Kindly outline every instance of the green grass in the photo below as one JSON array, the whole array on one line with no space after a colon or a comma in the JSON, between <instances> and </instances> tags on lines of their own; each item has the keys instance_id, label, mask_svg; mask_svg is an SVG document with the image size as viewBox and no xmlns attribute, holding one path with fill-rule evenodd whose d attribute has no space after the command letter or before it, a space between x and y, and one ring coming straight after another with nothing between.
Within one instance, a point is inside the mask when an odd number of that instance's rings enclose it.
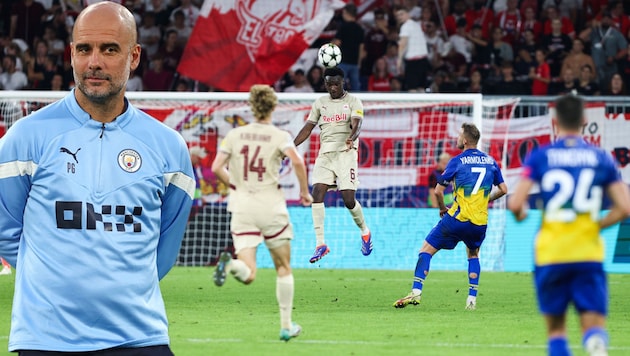
<instances>
[{"instance_id":1,"label":"green grass","mask_svg":"<svg viewBox=\"0 0 630 356\"><path fill-rule=\"evenodd\" d=\"M293 319L303 326L303 334L287 343L278 340L279 319L275 296L275 271L266 269L260 270L256 281L251 286L243 286L230 278L222 288L215 287L211 280L211 269L176 267L161 283L169 317L172 348L177 356L234 355L394 355L412 354L433 355L545 355L546 341L543 322L536 308L531 277L529 273L481 273L477 311L464 311L467 288L466 272L432 272L427 279L422 304L401 309L392 308L392 303L410 290L412 271L333 270L323 269L294 270L296 285ZM630 355L630 339L626 337L630 326L630 287L630 275L613 274L609 278L611 297L608 327L612 346L610 355ZM0 355L7 354L6 349L14 275L0 278ZM575 312L568 318L570 343L575 355L585 355L580 346L581 337Z\"/></svg>"}]
</instances>

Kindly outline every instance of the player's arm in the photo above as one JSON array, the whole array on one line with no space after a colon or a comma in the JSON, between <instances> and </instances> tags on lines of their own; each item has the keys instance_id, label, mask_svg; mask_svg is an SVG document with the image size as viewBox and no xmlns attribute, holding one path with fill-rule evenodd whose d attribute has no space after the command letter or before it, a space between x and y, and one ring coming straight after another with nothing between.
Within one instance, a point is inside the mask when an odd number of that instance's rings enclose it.
<instances>
[{"instance_id":1,"label":"player's arm","mask_svg":"<svg viewBox=\"0 0 630 356\"><path fill-rule=\"evenodd\" d=\"M489 197L489 201L491 202L500 198L508 193L508 188L505 182L503 182L497 185L497 189L492 191Z\"/></svg>"},{"instance_id":2,"label":"player's arm","mask_svg":"<svg viewBox=\"0 0 630 356\"><path fill-rule=\"evenodd\" d=\"M190 160L190 156L186 144L181 136L179 136L180 141L179 158L177 159L178 165L174 167L172 172L165 174L166 181L166 185L162 200L160 224L160 236L158 241L156 262L158 275L160 280L172 269L177 259L189 217L195 190L195 182L192 164Z\"/></svg>"},{"instance_id":3,"label":"player's arm","mask_svg":"<svg viewBox=\"0 0 630 356\"><path fill-rule=\"evenodd\" d=\"M295 147L296 146L298 146L308 138L310 137L311 133L315 126L315 123L307 120L302 128L296 136L294 140Z\"/></svg>"},{"instance_id":4,"label":"player's arm","mask_svg":"<svg viewBox=\"0 0 630 356\"><path fill-rule=\"evenodd\" d=\"M598 222L601 229L611 226L629 217L630 215L630 194L628 186L623 181L619 180L609 185L606 191L613 204L608 213Z\"/></svg>"},{"instance_id":5,"label":"player's arm","mask_svg":"<svg viewBox=\"0 0 630 356\"><path fill-rule=\"evenodd\" d=\"M352 148L353 142L359 137L361 129L362 123L362 118L357 116L353 116L351 119L351 132L346 141L346 145L348 149Z\"/></svg>"},{"instance_id":6,"label":"player's arm","mask_svg":"<svg viewBox=\"0 0 630 356\"><path fill-rule=\"evenodd\" d=\"M437 184L434 190L435 195L435 199L439 208L439 213L441 218L448 210L448 209L445 204L444 199L444 192L446 188L446 186L440 183L438 184Z\"/></svg>"},{"instance_id":7,"label":"player's arm","mask_svg":"<svg viewBox=\"0 0 630 356\"><path fill-rule=\"evenodd\" d=\"M227 171L226 167L228 163L230 156L229 154L223 151L219 150L215 157L211 167L212 172L214 173L219 180L227 186L229 186L229 175Z\"/></svg>"},{"instance_id":8,"label":"player's arm","mask_svg":"<svg viewBox=\"0 0 630 356\"><path fill-rule=\"evenodd\" d=\"M307 176L306 166L304 161L300 154L295 147L289 147L283 151L284 155L289 157L291 161L300 186L300 201L303 206L308 206L312 203L313 199L309 191Z\"/></svg>"},{"instance_id":9,"label":"player's arm","mask_svg":"<svg viewBox=\"0 0 630 356\"><path fill-rule=\"evenodd\" d=\"M514 215L517 221L523 221L527 216L528 206L527 201L529 192L534 185L534 181L529 178L522 176L517 185L514 191L508 200L508 208Z\"/></svg>"},{"instance_id":10,"label":"player's arm","mask_svg":"<svg viewBox=\"0 0 630 356\"><path fill-rule=\"evenodd\" d=\"M408 44L408 37L404 36L406 37L400 37L398 43L398 56L397 65L399 69L402 68L405 52L406 52Z\"/></svg>"}]
</instances>

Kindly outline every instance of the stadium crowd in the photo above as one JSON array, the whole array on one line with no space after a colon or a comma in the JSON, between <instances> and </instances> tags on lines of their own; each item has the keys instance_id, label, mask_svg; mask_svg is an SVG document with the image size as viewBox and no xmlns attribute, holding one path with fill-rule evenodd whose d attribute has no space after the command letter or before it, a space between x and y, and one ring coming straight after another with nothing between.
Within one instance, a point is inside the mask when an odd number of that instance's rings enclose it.
<instances>
[{"instance_id":1,"label":"stadium crowd","mask_svg":"<svg viewBox=\"0 0 630 356\"><path fill-rule=\"evenodd\" d=\"M380 92L421 91L436 93L471 92L499 95L558 95L572 92L584 95L627 95L626 84L630 84L630 2L617 0L381 0L377 8L361 14L352 3L337 12L325 31L313 45L313 50L327 42L339 42L343 55L342 69L348 73L348 86L351 91L373 91ZM83 7L99 0L2 0L0 4L0 40L2 63L0 74L0 90L67 90L74 86L70 61L70 43L74 20ZM131 76L126 90L193 91L211 91L215 89L177 74L177 67L202 5L203 0L119 0L134 13L138 26L138 40L143 49L140 67ZM277 91L308 92L325 92L322 75L323 69L314 61L301 61L309 65L303 68L293 67L275 85ZM419 86L411 89L404 71L409 59L423 61ZM401 43L407 50L419 44L422 48L418 56L399 62ZM412 27L416 33L401 32L401 25L407 21L418 22L420 26ZM410 20L397 16L402 7Z\"/></svg>"}]
</instances>

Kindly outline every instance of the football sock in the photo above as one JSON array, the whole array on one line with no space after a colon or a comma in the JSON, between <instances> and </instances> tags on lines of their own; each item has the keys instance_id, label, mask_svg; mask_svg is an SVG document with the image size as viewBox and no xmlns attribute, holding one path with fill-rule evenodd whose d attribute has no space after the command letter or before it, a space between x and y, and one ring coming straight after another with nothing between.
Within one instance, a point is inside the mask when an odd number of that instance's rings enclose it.
<instances>
[{"instance_id":1,"label":"football sock","mask_svg":"<svg viewBox=\"0 0 630 356\"><path fill-rule=\"evenodd\" d=\"M468 263L469 291L468 295L471 296L476 297L477 295L479 281L480 269L480 264L478 258L468 258Z\"/></svg>"},{"instance_id":2,"label":"football sock","mask_svg":"<svg viewBox=\"0 0 630 356\"><path fill-rule=\"evenodd\" d=\"M412 288L416 295L415 290L422 291L424 281L428 272L430 267L430 263L432 256L431 254L425 252L419 253L418 261L416 266Z\"/></svg>"},{"instance_id":3,"label":"football sock","mask_svg":"<svg viewBox=\"0 0 630 356\"><path fill-rule=\"evenodd\" d=\"M355 199L355 204L354 208L350 209L349 210L354 221L357 226L361 229L362 233L363 234L367 233L367 228L364 217L361 204L357 201Z\"/></svg>"},{"instance_id":4,"label":"football sock","mask_svg":"<svg viewBox=\"0 0 630 356\"><path fill-rule=\"evenodd\" d=\"M243 261L236 259L232 259L228 265L228 269L231 274L239 281L245 283L251 275L251 270Z\"/></svg>"},{"instance_id":5,"label":"football sock","mask_svg":"<svg viewBox=\"0 0 630 356\"><path fill-rule=\"evenodd\" d=\"M583 338L583 346L586 352L590 354L595 354L598 350L601 354L601 352L608 349L608 335L605 329L598 327L593 327L585 331Z\"/></svg>"},{"instance_id":6,"label":"football sock","mask_svg":"<svg viewBox=\"0 0 630 356\"><path fill-rule=\"evenodd\" d=\"M290 329L292 324L291 317L293 303L294 291L294 279L292 274L281 277L277 277L276 286L276 295L279 307L280 313L281 328Z\"/></svg>"},{"instance_id":7,"label":"football sock","mask_svg":"<svg viewBox=\"0 0 630 356\"><path fill-rule=\"evenodd\" d=\"M325 208L324 203L312 203L312 216L315 233L316 239L316 246L319 246L325 244L324 234L324 230Z\"/></svg>"},{"instance_id":8,"label":"football sock","mask_svg":"<svg viewBox=\"0 0 630 356\"><path fill-rule=\"evenodd\" d=\"M549 338L548 343L548 354L551 356L570 356L571 354L566 337L562 336L563 337L555 337Z\"/></svg>"}]
</instances>

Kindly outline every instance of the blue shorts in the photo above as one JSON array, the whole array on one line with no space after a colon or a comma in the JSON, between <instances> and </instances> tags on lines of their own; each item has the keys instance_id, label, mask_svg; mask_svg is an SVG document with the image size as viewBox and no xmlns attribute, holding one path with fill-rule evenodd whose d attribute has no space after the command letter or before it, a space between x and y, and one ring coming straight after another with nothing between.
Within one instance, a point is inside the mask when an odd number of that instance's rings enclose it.
<instances>
[{"instance_id":1,"label":"blue shorts","mask_svg":"<svg viewBox=\"0 0 630 356\"><path fill-rule=\"evenodd\" d=\"M602 263L592 262L585 262L581 263L570 263L542 266L536 266L534 272L534 279L536 287L540 313L557 316L565 313L571 301L578 312L592 311L607 315L608 299L607 279Z\"/></svg>"},{"instance_id":2,"label":"blue shorts","mask_svg":"<svg viewBox=\"0 0 630 356\"><path fill-rule=\"evenodd\" d=\"M438 223L429 233L426 240L429 244L438 250L445 249L454 249L460 241L464 242L469 249L474 250L479 248L485 238L486 234L487 225L476 225L469 222L462 222L447 214L445 214Z\"/></svg>"}]
</instances>

